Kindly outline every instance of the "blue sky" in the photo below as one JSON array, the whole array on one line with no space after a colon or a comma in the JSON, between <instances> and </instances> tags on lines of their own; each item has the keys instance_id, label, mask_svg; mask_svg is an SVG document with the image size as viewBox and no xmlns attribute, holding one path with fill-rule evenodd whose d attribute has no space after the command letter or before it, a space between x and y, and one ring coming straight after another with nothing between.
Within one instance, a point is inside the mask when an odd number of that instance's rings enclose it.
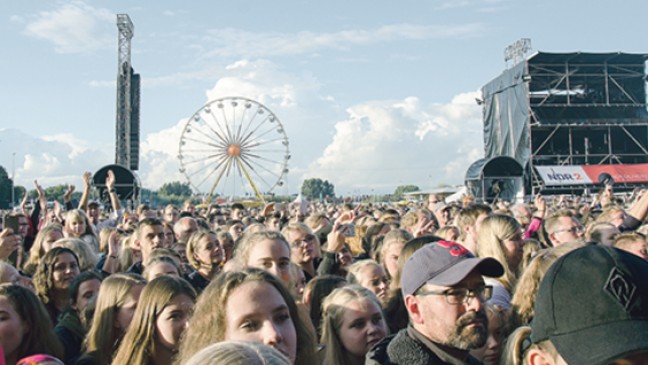
<instances>
[{"instance_id":1,"label":"blue sky","mask_svg":"<svg viewBox=\"0 0 648 365\"><path fill-rule=\"evenodd\" d=\"M30 187L35 178L47 186L62 183L80 184L82 171L94 171L114 161L115 83L117 65L115 13L128 13L135 26L131 63L143 79L141 102L142 153L139 174L144 186L155 189L165 182L182 179L176 155L181 131L186 119L211 99L238 95L261 101L281 119L290 140L290 172L280 193L295 193L305 177L322 177L336 184L338 194L391 192L400 184L415 184L427 190L441 183L460 184L468 164L482 156L481 111L474 100L480 88L504 69L503 49L520 38L531 38L534 50L553 52L647 52L643 23L648 6L642 1L604 2L582 1L516 1L498 0L406 1L186 1L5 1L0 4L0 37L4 56L0 58L1 79L0 86L0 164L11 173L12 155L15 151L16 183Z\"/></svg>"}]
</instances>

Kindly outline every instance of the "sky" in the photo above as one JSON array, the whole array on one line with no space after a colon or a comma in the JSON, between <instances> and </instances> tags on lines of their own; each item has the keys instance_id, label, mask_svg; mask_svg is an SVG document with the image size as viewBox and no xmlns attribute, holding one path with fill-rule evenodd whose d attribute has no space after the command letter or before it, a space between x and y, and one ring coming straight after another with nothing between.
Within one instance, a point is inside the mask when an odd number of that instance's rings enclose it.
<instances>
[{"instance_id":1,"label":"sky","mask_svg":"<svg viewBox=\"0 0 648 365\"><path fill-rule=\"evenodd\" d=\"M334 184L338 195L391 193L400 185L416 185L425 190L444 184L462 184L467 166L483 156L482 111L475 99L480 97L480 88L505 70L504 48L520 38L531 38L533 52L648 52L643 29L648 3L638 0L614 2L614 7L603 1L450 0L350 1L153 1L40 1L0 1L0 38L4 56L0 57L0 163L19 184L31 189L36 179L45 187L65 183L81 186L81 174L114 163L117 57L116 14L129 14L135 28L132 43L132 66L142 76L140 169L136 172L144 188L157 189L164 183L185 180L177 153L187 121L205 105L220 98L244 97L261 103L279 119L289 140L288 173L281 178L284 184L273 191L279 194L296 194L305 178L322 178Z\"/></svg>"}]
</instances>

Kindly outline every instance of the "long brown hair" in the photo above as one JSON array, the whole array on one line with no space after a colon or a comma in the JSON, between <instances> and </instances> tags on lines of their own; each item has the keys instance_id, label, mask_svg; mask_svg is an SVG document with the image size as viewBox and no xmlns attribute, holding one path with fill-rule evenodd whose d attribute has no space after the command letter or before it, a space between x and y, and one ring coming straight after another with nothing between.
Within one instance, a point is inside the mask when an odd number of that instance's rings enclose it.
<instances>
[{"instance_id":1,"label":"long brown hair","mask_svg":"<svg viewBox=\"0 0 648 365\"><path fill-rule=\"evenodd\" d=\"M148 364L156 350L155 346L156 324L158 317L171 300L178 295L188 295L195 303L196 297L196 293L189 283L182 278L169 276L160 276L147 284L143 290L131 323L117 351L112 363L117 365L124 364Z\"/></svg>"},{"instance_id":2,"label":"long brown hair","mask_svg":"<svg viewBox=\"0 0 648 365\"><path fill-rule=\"evenodd\" d=\"M134 285L143 285L147 282L141 276L134 274L112 274L102 282L95 306L95 310L91 326L85 340L86 348L86 352L95 352L95 358L102 364L109 364L112 354L121 335L117 330L114 325L117 313L119 309L125 302L127 296Z\"/></svg>"},{"instance_id":3,"label":"long brown hair","mask_svg":"<svg viewBox=\"0 0 648 365\"><path fill-rule=\"evenodd\" d=\"M25 325L30 330L25 332L21 342L17 349L16 360L36 354L43 353L55 356L61 358L63 354L63 350L62 346L54 332L51 320L44 306L34 293L27 289L21 286L12 284L2 284L0 287L0 296L4 297L9 301L16 312Z\"/></svg>"}]
</instances>

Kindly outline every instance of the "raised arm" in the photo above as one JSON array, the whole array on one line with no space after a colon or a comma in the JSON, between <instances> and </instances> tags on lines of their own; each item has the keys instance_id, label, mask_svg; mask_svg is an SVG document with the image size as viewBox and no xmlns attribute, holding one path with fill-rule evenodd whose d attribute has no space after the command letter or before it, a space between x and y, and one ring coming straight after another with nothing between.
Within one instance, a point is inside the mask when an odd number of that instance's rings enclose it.
<instances>
[{"instance_id":1,"label":"raised arm","mask_svg":"<svg viewBox=\"0 0 648 365\"><path fill-rule=\"evenodd\" d=\"M92 183L92 176L91 172L85 171L82 178L84 186L84 189L81 196L79 203L79 209L81 209L87 212L87 208L90 191Z\"/></svg>"},{"instance_id":2,"label":"raised arm","mask_svg":"<svg viewBox=\"0 0 648 365\"><path fill-rule=\"evenodd\" d=\"M64 195L64 201L65 209L68 211L74 209L74 208L71 202L71 198L72 194L75 190L75 186L73 185L68 185L68 189L66 191Z\"/></svg>"},{"instance_id":3,"label":"raised arm","mask_svg":"<svg viewBox=\"0 0 648 365\"><path fill-rule=\"evenodd\" d=\"M112 207L114 212L116 212L121 209L121 205L115 187L115 176L112 170L109 170L107 175L105 184L109 194Z\"/></svg>"}]
</instances>

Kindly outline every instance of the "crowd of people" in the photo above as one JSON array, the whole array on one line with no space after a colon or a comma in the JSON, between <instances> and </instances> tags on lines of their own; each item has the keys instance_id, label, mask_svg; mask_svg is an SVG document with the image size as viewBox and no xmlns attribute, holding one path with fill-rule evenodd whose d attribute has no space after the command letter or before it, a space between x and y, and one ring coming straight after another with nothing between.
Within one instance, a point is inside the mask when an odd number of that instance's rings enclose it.
<instances>
[{"instance_id":1,"label":"crowd of people","mask_svg":"<svg viewBox=\"0 0 648 365\"><path fill-rule=\"evenodd\" d=\"M647 242L648 193L615 194L609 185L592 197L536 197L530 203L480 202L469 196L452 203L432 193L424 200L402 204L342 202L268 203L255 208L238 203L222 205L187 200L182 206L153 207L143 204L130 211L122 206L116 192L114 175L109 172L105 182L110 204L93 201L90 173L83 174L84 187L78 206L71 203L72 188L51 208L44 190L36 183L37 201L30 210L24 204L4 216L0 239L0 357L6 365L49 364L111 365L260 364L286 365L425 364L648 364L648 261Z\"/></svg>"}]
</instances>

